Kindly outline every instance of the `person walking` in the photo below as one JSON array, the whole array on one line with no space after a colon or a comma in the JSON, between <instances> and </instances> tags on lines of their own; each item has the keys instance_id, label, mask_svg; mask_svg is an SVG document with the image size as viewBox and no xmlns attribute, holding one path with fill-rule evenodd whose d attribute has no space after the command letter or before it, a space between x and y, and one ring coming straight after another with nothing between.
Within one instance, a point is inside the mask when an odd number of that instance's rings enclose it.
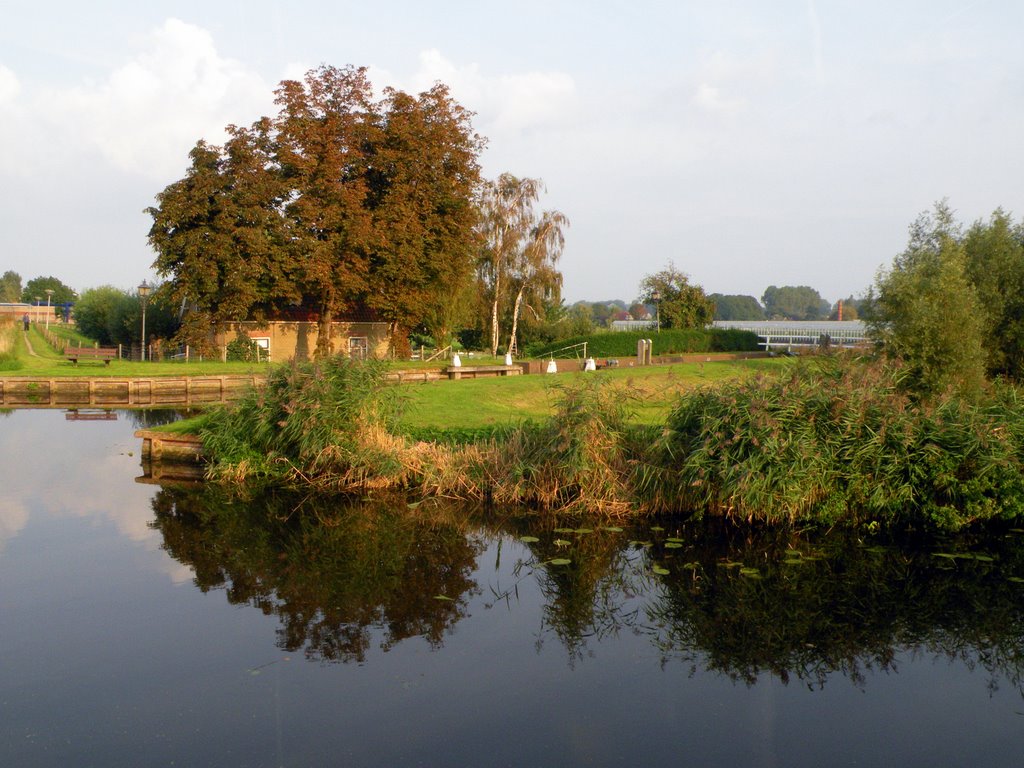
<instances>
[{"instance_id":1,"label":"person walking","mask_svg":"<svg viewBox=\"0 0 1024 768\"><path fill-rule=\"evenodd\" d=\"M28 332L29 329L30 317L28 313L24 313L23 320L24 332Z\"/></svg>"}]
</instances>

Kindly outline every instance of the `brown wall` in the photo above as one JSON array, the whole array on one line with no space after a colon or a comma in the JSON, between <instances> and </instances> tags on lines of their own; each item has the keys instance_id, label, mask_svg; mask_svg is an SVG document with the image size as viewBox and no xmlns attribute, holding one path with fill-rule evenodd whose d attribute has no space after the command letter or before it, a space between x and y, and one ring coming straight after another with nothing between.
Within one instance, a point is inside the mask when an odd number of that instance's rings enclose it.
<instances>
[{"instance_id":1,"label":"brown wall","mask_svg":"<svg viewBox=\"0 0 1024 768\"><path fill-rule=\"evenodd\" d=\"M13 319L19 321L23 318L24 314L28 313L32 322L45 322L47 314L49 311L51 324L59 318L63 318L56 313L58 308L52 305L48 309L45 304L38 306L27 304L0 304L0 317Z\"/></svg>"},{"instance_id":2,"label":"brown wall","mask_svg":"<svg viewBox=\"0 0 1024 768\"><path fill-rule=\"evenodd\" d=\"M267 339L271 361L280 362L293 359L306 360L311 358L316 347L318 336L318 324L313 322L272 321L267 323L245 322L230 323L221 327L215 334L215 344L222 355L226 355L226 344L234 340L240 332L255 340ZM335 322L333 332L333 342L335 353L348 354L353 352L350 342L357 338L366 338L367 356L384 358L388 352L387 324L379 322Z\"/></svg>"}]
</instances>

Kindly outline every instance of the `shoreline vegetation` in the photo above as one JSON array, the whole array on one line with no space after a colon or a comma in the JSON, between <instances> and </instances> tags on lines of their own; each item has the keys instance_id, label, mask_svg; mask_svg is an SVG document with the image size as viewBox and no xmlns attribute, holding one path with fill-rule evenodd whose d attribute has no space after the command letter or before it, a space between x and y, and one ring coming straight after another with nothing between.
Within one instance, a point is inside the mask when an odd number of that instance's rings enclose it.
<instances>
[{"instance_id":1,"label":"shoreline vegetation","mask_svg":"<svg viewBox=\"0 0 1024 768\"><path fill-rule=\"evenodd\" d=\"M407 489L414 505L429 497L561 513L598 513L613 519L684 512L696 520L706 516L758 525L949 532L992 520L1012 525L1024 512L1024 411L1015 388L998 384L976 401L949 394L919 401L903 387L904 369L898 364L836 356L796 362L770 374L765 372L677 392L669 416L643 421L635 417L643 398L629 385L580 376L553 386L553 416L478 429L452 430L423 441L401 427L403 394L383 381L385 366L336 360L278 368L265 387L230 408L218 409L204 418L200 434L209 463L208 479L247 494L290 488L322 495L363 493L384 488Z\"/></svg>"}]
</instances>

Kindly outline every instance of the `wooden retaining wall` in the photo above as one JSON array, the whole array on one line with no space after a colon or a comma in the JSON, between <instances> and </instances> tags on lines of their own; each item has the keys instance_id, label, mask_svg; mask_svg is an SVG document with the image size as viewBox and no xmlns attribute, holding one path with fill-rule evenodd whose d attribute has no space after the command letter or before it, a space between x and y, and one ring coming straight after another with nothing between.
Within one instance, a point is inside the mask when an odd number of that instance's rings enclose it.
<instances>
[{"instance_id":1,"label":"wooden retaining wall","mask_svg":"<svg viewBox=\"0 0 1024 768\"><path fill-rule=\"evenodd\" d=\"M138 479L142 482L162 482L173 481L196 482L203 480L205 470L202 444L195 435L176 435L165 432L144 429L135 432L135 437L142 439L142 464L144 475Z\"/></svg>"},{"instance_id":2,"label":"wooden retaining wall","mask_svg":"<svg viewBox=\"0 0 1024 768\"><path fill-rule=\"evenodd\" d=\"M161 377L60 377L48 378L26 377L0 377L0 408L140 408L183 407L234 400L253 387L262 386L266 377L256 375L232 376Z\"/></svg>"}]
</instances>

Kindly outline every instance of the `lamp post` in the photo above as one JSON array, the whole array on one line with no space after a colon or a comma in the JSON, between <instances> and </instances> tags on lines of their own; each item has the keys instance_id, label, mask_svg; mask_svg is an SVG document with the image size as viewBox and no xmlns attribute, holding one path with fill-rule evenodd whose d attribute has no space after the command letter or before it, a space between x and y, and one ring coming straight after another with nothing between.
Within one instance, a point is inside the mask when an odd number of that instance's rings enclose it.
<instances>
[{"instance_id":1,"label":"lamp post","mask_svg":"<svg viewBox=\"0 0 1024 768\"><path fill-rule=\"evenodd\" d=\"M38 323L38 312L41 300L41 297L37 295L38 296L34 296L35 306L35 322Z\"/></svg>"},{"instance_id":2,"label":"lamp post","mask_svg":"<svg viewBox=\"0 0 1024 768\"><path fill-rule=\"evenodd\" d=\"M146 361L146 347L145 324L145 319L146 307L151 288L145 280L138 286L138 293L141 304L141 361Z\"/></svg>"},{"instance_id":3,"label":"lamp post","mask_svg":"<svg viewBox=\"0 0 1024 768\"><path fill-rule=\"evenodd\" d=\"M660 306L661 294L657 289L652 292L651 297L656 306L656 332L660 334Z\"/></svg>"},{"instance_id":4,"label":"lamp post","mask_svg":"<svg viewBox=\"0 0 1024 768\"><path fill-rule=\"evenodd\" d=\"M51 313L51 299L55 289L45 289L45 293L47 294L47 299L46 324L46 328L48 331L50 317Z\"/></svg>"}]
</instances>

